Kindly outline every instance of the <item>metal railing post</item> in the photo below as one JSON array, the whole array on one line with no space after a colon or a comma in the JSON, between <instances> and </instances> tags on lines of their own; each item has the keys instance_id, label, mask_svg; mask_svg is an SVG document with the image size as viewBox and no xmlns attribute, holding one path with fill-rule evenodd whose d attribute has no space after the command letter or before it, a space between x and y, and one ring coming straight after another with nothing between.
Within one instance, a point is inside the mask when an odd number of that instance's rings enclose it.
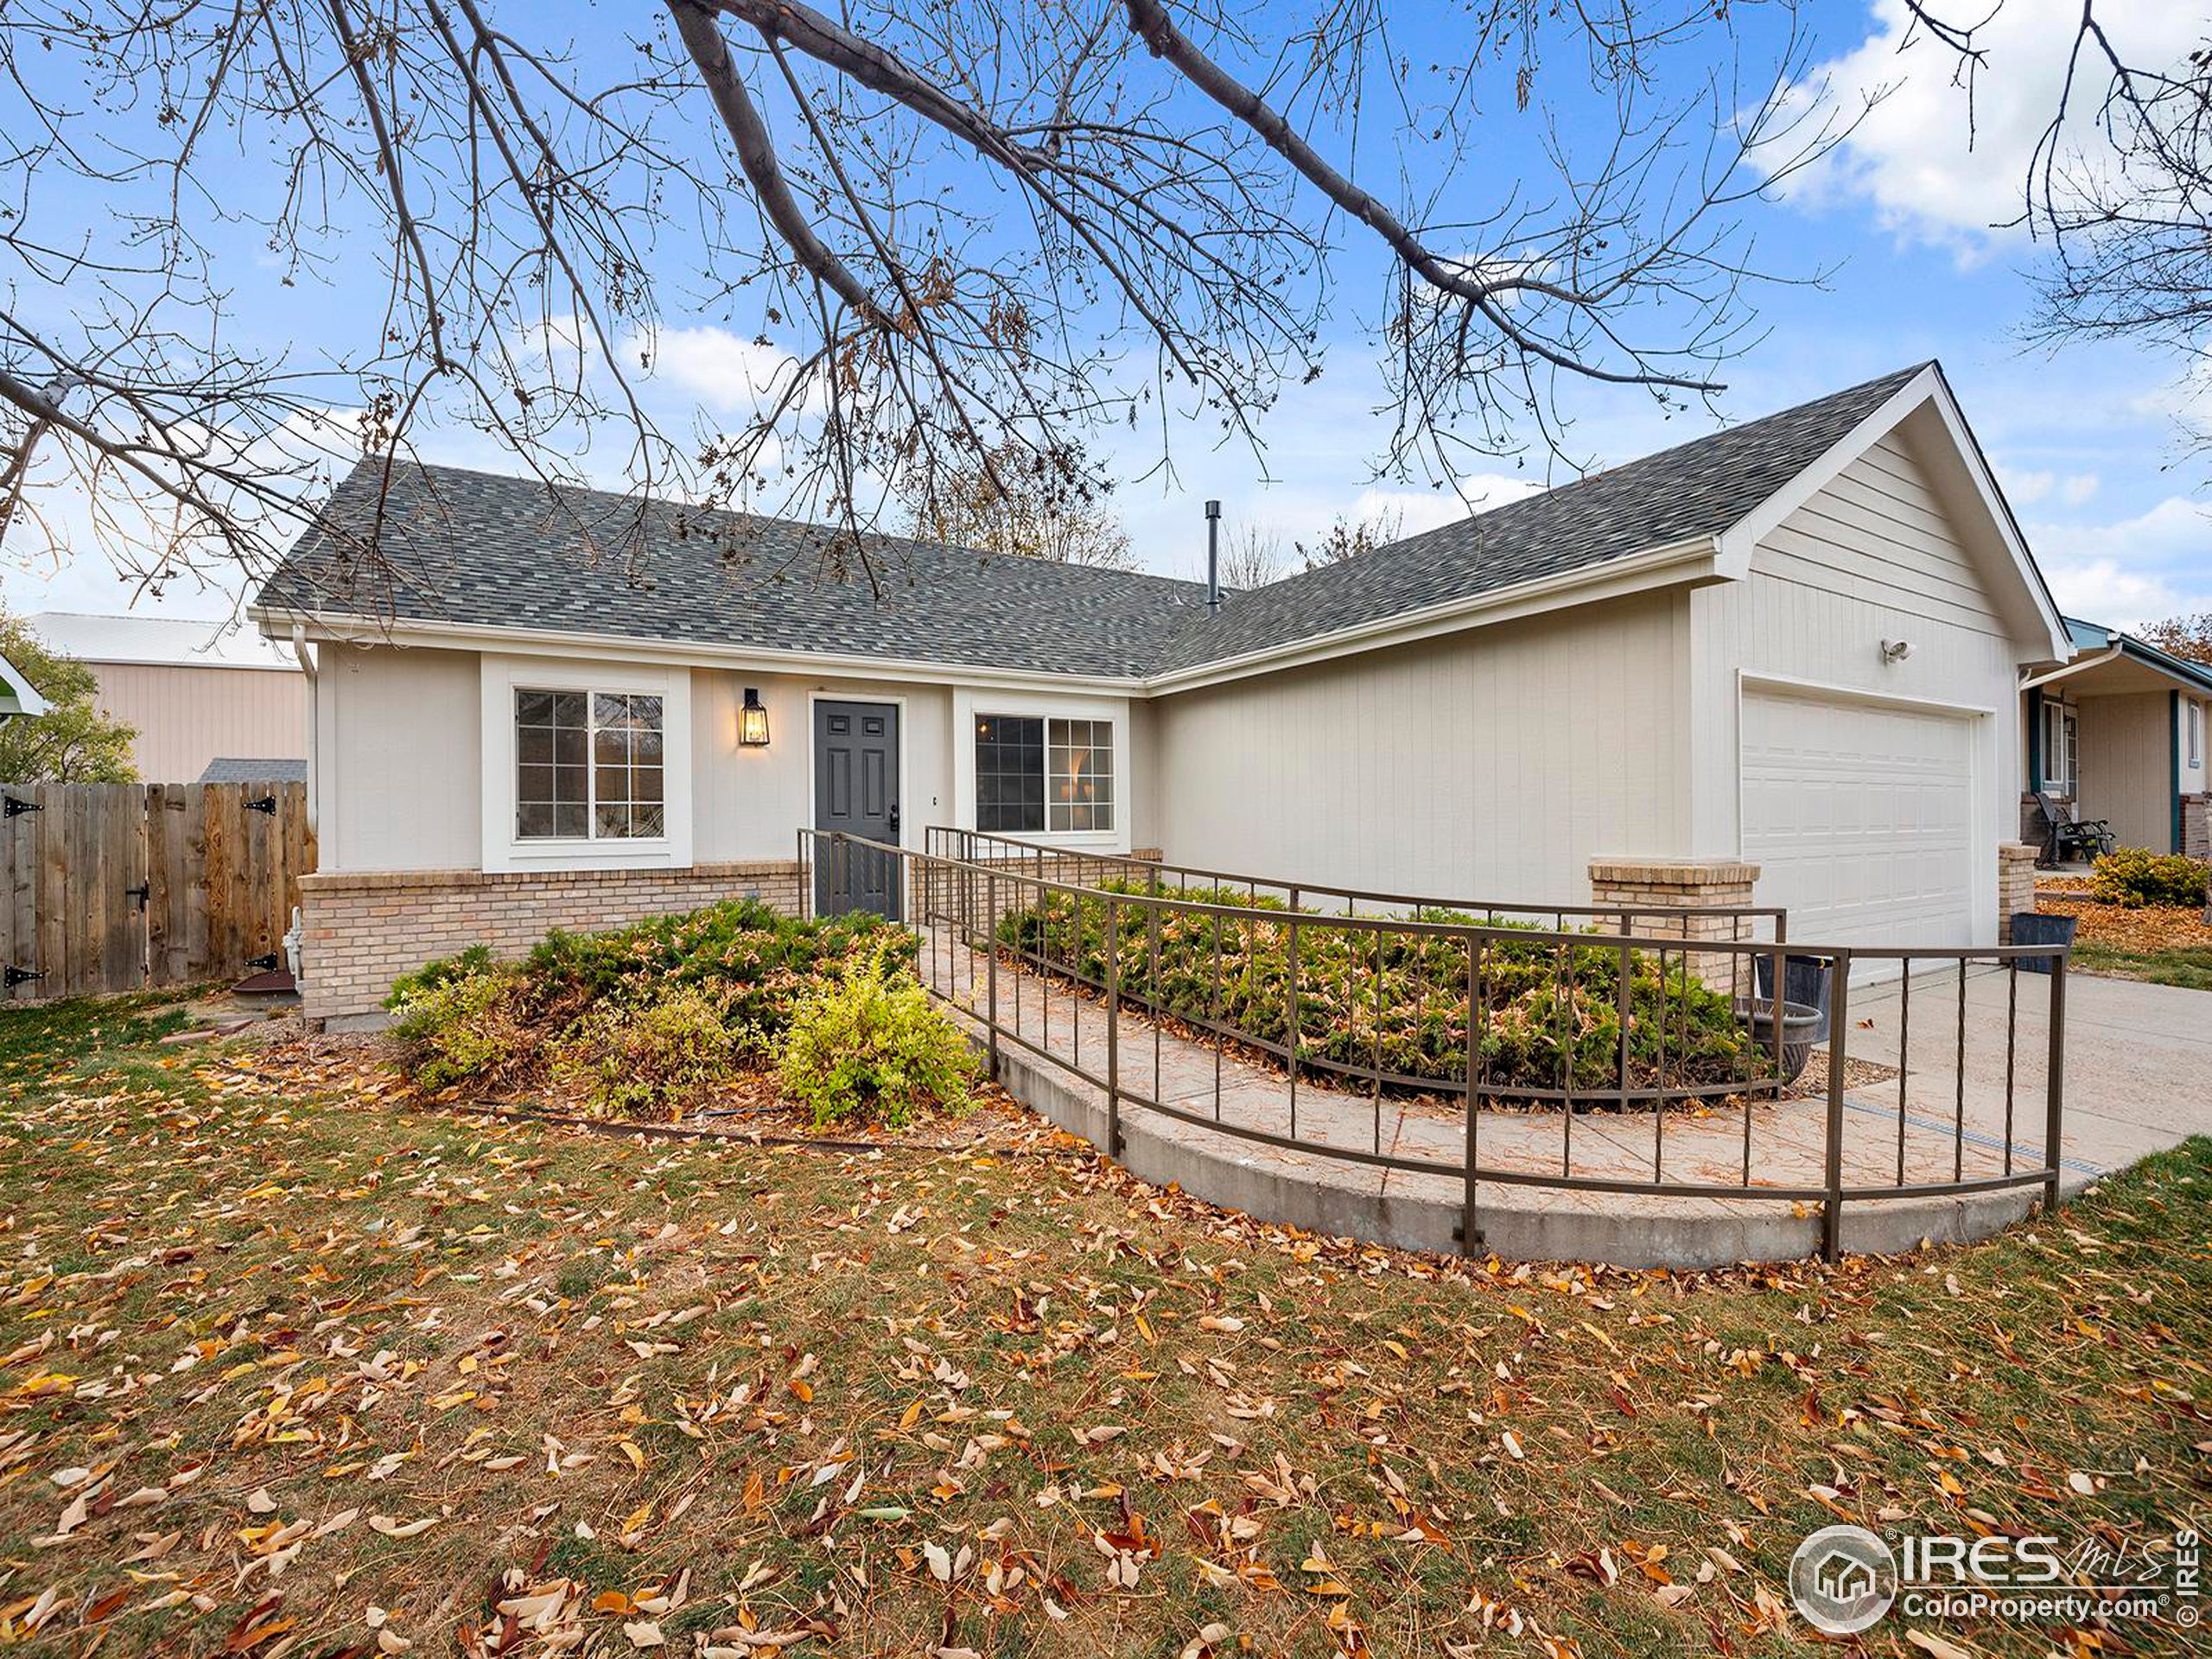
<instances>
[{"instance_id":1,"label":"metal railing post","mask_svg":"<svg viewBox=\"0 0 2212 1659\"><path fill-rule=\"evenodd\" d=\"M1300 890L1294 887L1288 888L1289 916L1287 930L1287 962L1288 1016L1286 1047L1289 1092L1288 1109L1290 1139L1296 1140L1300 1030L1299 972L1297 916L1299 912Z\"/></svg>"},{"instance_id":2,"label":"metal railing post","mask_svg":"<svg viewBox=\"0 0 2212 1659\"><path fill-rule=\"evenodd\" d=\"M2055 1213L2058 1200L2063 1131L2065 1008L2065 986L2070 951L2062 948L2050 963L2050 988L2046 1090L2044 1214Z\"/></svg>"},{"instance_id":3,"label":"metal railing post","mask_svg":"<svg viewBox=\"0 0 2212 1659\"><path fill-rule=\"evenodd\" d=\"M1482 943L1471 934L1466 937L1469 965L1467 991L1466 1051L1464 1067L1465 1113L1464 1124L1462 1218L1459 1236L1463 1255L1474 1255L1482 1245L1478 1217L1479 1114L1478 1078L1482 1044L1480 995Z\"/></svg>"},{"instance_id":4,"label":"metal railing post","mask_svg":"<svg viewBox=\"0 0 2212 1659\"><path fill-rule=\"evenodd\" d=\"M1842 1249L1844 1090L1847 1057L1851 957L1847 949L1837 951L1831 970L1830 1020L1824 1180L1826 1192L1822 1227L1822 1255L1832 1263L1840 1259Z\"/></svg>"},{"instance_id":5,"label":"metal railing post","mask_svg":"<svg viewBox=\"0 0 2212 1659\"><path fill-rule=\"evenodd\" d=\"M802 922L810 918L812 871L807 857L806 830L802 827L795 833L795 863L798 873L798 887L797 910L798 918Z\"/></svg>"},{"instance_id":6,"label":"metal railing post","mask_svg":"<svg viewBox=\"0 0 2212 1659\"><path fill-rule=\"evenodd\" d=\"M988 1044L989 1071L993 1081L1000 1080L1001 1070L998 988L998 953L995 919L985 928L984 941L987 952ZM995 918L997 906L996 887L997 874L995 869L986 872L987 912Z\"/></svg>"},{"instance_id":7,"label":"metal railing post","mask_svg":"<svg viewBox=\"0 0 2212 1659\"><path fill-rule=\"evenodd\" d=\"M1105 968L1108 1029L1107 1078L1107 1148L1109 1156L1118 1160L1122 1154L1119 1079L1119 1027L1120 997L1118 957L1118 906L1110 897L1106 900L1106 939Z\"/></svg>"}]
</instances>

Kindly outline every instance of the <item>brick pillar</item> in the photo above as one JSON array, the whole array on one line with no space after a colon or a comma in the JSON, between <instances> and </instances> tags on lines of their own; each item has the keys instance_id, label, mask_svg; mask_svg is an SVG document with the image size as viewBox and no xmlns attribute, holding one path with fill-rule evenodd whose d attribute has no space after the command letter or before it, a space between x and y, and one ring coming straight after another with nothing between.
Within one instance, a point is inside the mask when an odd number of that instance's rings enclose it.
<instances>
[{"instance_id":1,"label":"brick pillar","mask_svg":"<svg viewBox=\"0 0 2212 1659\"><path fill-rule=\"evenodd\" d=\"M2035 868L2042 848L2031 842L2000 842L1998 847L1998 922L1999 943L2011 943L2011 918L2014 914L2035 910Z\"/></svg>"},{"instance_id":2,"label":"brick pillar","mask_svg":"<svg viewBox=\"0 0 2212 1659\"><path fill-rule=\"evenodd\" d=\"M1746 919L1722 912L1751 905L1760 867L1738 861L1599 858L1588 865L1594 906L1623 909L1627 931L1645 937L1690 939L1752 939L1756 935ZM1716 988L1743 992L1752 983L1749 957L1738 952L1692 955L1690 972Z\"/></svg>"},{"instance_id":3,"label":"brick pillar","mask_svg":"<svg viewBox=\"0 0 2212 1659\"><path fill-rule=\"evenodd\" d=\"M2202 860L2212 856L2212 793L2197 793L2181 797L2183 834L2182 850L2189 856Z\"/></svg>"}]
</instances>

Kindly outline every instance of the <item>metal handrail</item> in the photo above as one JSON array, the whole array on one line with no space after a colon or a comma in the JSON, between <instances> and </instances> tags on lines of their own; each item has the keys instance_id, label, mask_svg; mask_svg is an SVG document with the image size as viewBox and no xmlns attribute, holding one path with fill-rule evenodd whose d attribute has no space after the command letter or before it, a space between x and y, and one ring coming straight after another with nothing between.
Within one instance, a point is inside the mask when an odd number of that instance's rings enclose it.
<instances>
[{"instance_id":1,"label":"metal handrail","mask_svg":"<svg viewBox=\"0 0 2212 1659\"><path fill-rule=\"evenodd\" d=\"M1846 1203L1981 1193L2041 1185L2046 1207L2056 1204L2063 1135L2064 986L2069 950L2054 944L1967 947L1827 945L1637 932L1573 930L1460 919L1268 909L1049 878L1036 858L1013 861L957 859L827 831L799 830L802 906L835 905L861 860L923 928L925 983L950 1002L956 950L970 952L969 1014L982 1019L995 1076L1002 1045L1033 1053L1105 1092L1109 1156L1122 1155L1122 1112L1129 1106L1242 1140L1375 1167L1463 1178L1462 1245L1479 1247L1478 1186L1484 1182L1587 1192L1821 1203L1822 1253L1839 1255ZM1906 1096L1912 1053L1901 1039L1895 1182L1846 1179L1846 1075L1850 1058L1852 967L1865 962L1897 963L1904 969L1903 1026L1910 1033L1913 963L1956 963L1958 988L1951 1179L1909 1179ZM1820 1179L1775 1185L1754 1181L1754 1101L1785 1096L1784 1027L1780 1013L1788 961L1809 959L1830 969L1825 1125ZM1738 987L1742 958L1770 960L1774 995L1732 999L1737 1017L1772 1027L1774 1073L1713 1080L1666 1076L1670 988L1688 1007L1694 963L1723 961ZM1386 958L1413 947L1453 946L1466 963L1452 1003L1465 1013L1465 1075L1442 1078L1383 1067L1381 1055ZM1525 964L1531 954L1557 956L1563 1074L1558 1089L1492 1078L1482 1037L1493 1031L1486 976L1500 962ZM2008 972L2002 1173L1966 1173L1967 969L1987 963ZM1351 1065L1307 1052L1300 932L1341 933L1354 997L1362 950L1369 954L1376 1012L1373 1065ZM2014 1166L2019 971L2023 963L2048 965L2050 1039L2041 1160ZM1667 1106L1742 1101L1741 1172L1736 1181L1669 1179L1665 1173ZM1236 1020L1223 1006L1221 940L1226 921L1245 929L1248 940L1281 941L1287 1001L1281 1042ZM1576 1107L1650 1108L1653 1127L1649 1178L1576 1173L1573 1150ZM1381 1107L1386 1089L1457 1099L1465 1106L1463 1152L1457 1164L1383 1149ZM1580 961L1611 960L1620 1036L1613 1087L1574 1086L1580 1034L1567 1023L1583 981ZM1557 1172L1485 1161L1479 1140L1485 1103L1502 1101L1557 1104L1562 1150ZM1374 1141L1366 1148L1299 1135L1300 1073L1364 1084L1374 1103ZM1266 1055L1288 1076L1287 1134L1224 1117L1222 1053L1231 1047ZM1213 961L1206 1015L1198 1017L1160 993L1163 930L1192 919L1212 922ZM1163 1019L1215 1039L1212 1115L1167 1099L1160 1084ZM1631 1029L1639 1027L1637 956L1656 957L1657 1080L1647 1087L1631 1084ZM1081 1014L1071 1012L1066 1049L1052 1046L1052 987L1104 1003L1107 1027L1103 1062L1084 1063ZM1126 1025L1153 1046L1153 1088L1147 1093L1122 1062ZM1033 950L999 937L1006 916L1030 912L1043 918L1044 943ZM1092 918L1102 919L1103 972L1082 971ZM1037 1036L1021 1020L1025 985L1040 1006ZM1125 947L1122 918L1141 912L1141 939ZM1056 952L1053 926L1072 926L1076 948ZM1564 907L1564 914L1619 915L1614 906ZM973 1007L977 956L984 982L984 1007ZM1420 1013L1427 1019L1432 985L1422 979ZM1142 952L1132 980L1123 954Z\"/></svg>"},{"instance_id":2,"label":"metal handrail","mask_svg":"<svg viewBox=\"0 0 2212 1659\"><path fill-rule=\"evenodd\" d=\"M1522 901L1454 899L1213 869L1144 858L1112 850L1033 842L1000 833L933 824L925 830L925 850L931 855L976 863L988 863L992 858L976 850L987 845L1007 849L1008 861L1049 859L1078 864L1122 866L1150 880L1173 874L1178 886L1236 887L1369 905L1402 906L1416 910L1535 916L1605 918L1680 917L1681 907L1619 905L1565 905ZM1700 906L1700 918L1770 918L1775 925L1777 939L1786 938L1787 910L1780 906ZM962 850L939 851L948 842Z\"/></svg>"}]
</instances>

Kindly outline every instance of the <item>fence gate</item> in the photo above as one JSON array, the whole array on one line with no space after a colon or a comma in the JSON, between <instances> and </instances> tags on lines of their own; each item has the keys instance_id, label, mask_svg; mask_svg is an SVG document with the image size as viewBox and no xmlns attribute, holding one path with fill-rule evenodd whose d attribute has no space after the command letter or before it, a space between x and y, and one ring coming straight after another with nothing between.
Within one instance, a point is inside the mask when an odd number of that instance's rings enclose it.
<instances>
[{"instance_id":1,"label":"fence gate","mask_svg":"<svg viewBox=\"0 0 2212 1659\"><path fill-rule=\"evenodd\" d=\"M280 951L302 875L315 869L315 845L308 828L304 785L5 785L0 844L0 1001L24 1001L240 977L255 960Z\"/></svg>"}]
</instances>

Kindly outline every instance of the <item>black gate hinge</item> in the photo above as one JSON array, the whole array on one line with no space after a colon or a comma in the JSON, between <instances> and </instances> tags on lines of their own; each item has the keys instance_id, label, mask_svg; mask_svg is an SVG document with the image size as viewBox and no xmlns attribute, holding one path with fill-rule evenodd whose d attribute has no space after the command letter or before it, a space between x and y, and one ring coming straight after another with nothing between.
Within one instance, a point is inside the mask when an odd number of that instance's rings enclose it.
<instances>
[{"instance_id":1,"label":"black gate hinge","mask_svg":"<svg viewBox=\"0 0 2212 1659\"><path fill-rule=\"evenodd\" d=\"M256 811L274 817L277 811L278 804L276 798L271 795L242 803L244 810Z\"/></svg>"},{"instance_id":2,"label":"black gate hinge","mask_svg":"<svg viewBox=\"0 0 2212 1659\"><path fill-rule=\"evenodd\" d=\"M23 969L10 964L0 969L0 989L11 990L19 985L42 980L45 976L44 973Z\"/></svg>"},{"instance_id":3,"label":"black gate hinge","mask_svg":"<svg viewBox=\"0 0 2212 1659\"><path fill-rule=\"evenodd\" d=\"M9 796L4 798L4 818L10 819L24 814L43 810L42 804Z\"/></svg>"},{"instance_id":4,"label":"black gate hinge","mask_svg":"<svg viewBox=\"0 0 2212 1659\"><path fill-rule=\"evenodd\" d=\"M246 959L244 965L250 970L258 973L276 972L282 964L283 957L279 952L272 952Z\"/></svg>"}]
</instances>

